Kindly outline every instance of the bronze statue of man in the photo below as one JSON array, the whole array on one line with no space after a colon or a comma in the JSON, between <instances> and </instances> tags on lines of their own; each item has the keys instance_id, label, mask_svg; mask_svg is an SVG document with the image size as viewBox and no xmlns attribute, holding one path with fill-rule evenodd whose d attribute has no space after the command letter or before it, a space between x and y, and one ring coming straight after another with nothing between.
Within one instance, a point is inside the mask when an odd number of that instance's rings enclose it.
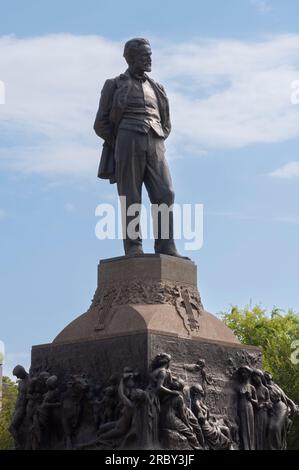
<instances>
[{"instance_id":1,"label":"bronze statue of man","mask_svg":"<svg viewBox=\"0 0 299 470\"><path fill-rule=\"evenodd\" d=\"M173 236L173 217L172 206L174 202L174 193L170 173L165 157L165 148L164 141L168 136L171 129L168 100L164 88L149 77L146 73L151 71L151 48L148 40L140 38L133 38L126 43L124 49L124 56L129 68L122 74L115 78L106 80L101 95L99 107L94 126L95 133L104 140L103 150L98 174L100 178L109 179L111 184L116 182L119 196L125 196L125 203L122 208L124 243L125 255L130 256L143 255L139 221L140 212L128 213L129 208L141 204L142 185L145 184L151 203L157 205L162 205L168 209L165 217L165 210L160 212L154 226L155 246L155 252L175 256L180 256L177 252ZM135 236L130 235L129 226L135 219Z\"/></svg>"}]
</instances>

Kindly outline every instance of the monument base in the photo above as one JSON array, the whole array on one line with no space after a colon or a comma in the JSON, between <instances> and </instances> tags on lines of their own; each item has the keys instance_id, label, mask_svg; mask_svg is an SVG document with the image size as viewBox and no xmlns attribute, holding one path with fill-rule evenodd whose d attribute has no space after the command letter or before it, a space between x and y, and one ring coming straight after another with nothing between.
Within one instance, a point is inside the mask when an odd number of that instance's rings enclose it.
<instances>
[{"instance_id":1,"label":"monument base","mask_svg":"<svg viewBox=\"0 0 299 470\"><path fill-rule=\"evenodd\" d=\"M47 371L52 375L59 377L60 387L68 383L75 384L74 380L80 378L79 389L84 377L84 387L88 383L88 390L83 390L84 400L78 402L81 408L77 426L67 444L64 435L56 432L56 441L52 439L51 448L61 449L66 447L73 448L92 443L88 448L115 448L121 444L117 441L96 443L97 431L101 425L100 410L96 408L105 396L105 391L114 385L113 377L121 378L126 372L138 375L135 385L142 390L146 390L148 383L148 374L155 356L165 352L171 356L171 375L184 381L186 392L193 386L198 384L202 387L205 399L205 403L213 420L218 423L222 423L229 427L231 435L231 445L235 448L239 447L237 428L238 428L237 403L233 377L236 370L243 365L260 368L262 354L258 348L232 343L204 340L199 338L193 339L170 335L146 332L122 336L114 336L91 340L33 346L32 351L32 374L37 375L43 371ZM177 449L192 449L188 440L182 441L174 437L167 447ZM47 448L47 443L41 444L41 448ZM156 443L152 448L159 448Z\"/></svg>"},{"instance_id":2,"label":"monument base","mask_svg":"<svg viewBox=\"0 0 299 470\"><path fill-rule=\"evenodd\" d=\"M218 319L204 310L198 290L196 266L192 261L161 255L145 255L133 258L122 257L101 261L99 268L99 284L90 308L62 331L52 343L32 347L31 375L42 378L44 371L58 379L39 380L39 387L46 387L40 409L27 439L28 447L59 449L65 448L126 449L218 449L239 448L238 417L235 383L235 372L242 366L260 368L261 354L259 348L241 345L231 331Z\"/></svg>"}]
</instances>

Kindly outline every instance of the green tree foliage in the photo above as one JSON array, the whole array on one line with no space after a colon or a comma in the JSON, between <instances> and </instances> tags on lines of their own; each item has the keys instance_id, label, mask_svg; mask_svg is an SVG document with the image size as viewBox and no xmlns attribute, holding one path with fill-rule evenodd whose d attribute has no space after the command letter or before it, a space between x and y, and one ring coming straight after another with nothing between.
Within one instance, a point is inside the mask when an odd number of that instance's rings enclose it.
<instances>
[{"instance_id":1,"label":"green tree foliage","mask_svg":"<svg viewBox=\"0 0 299 470\"><path fill-rule=\"evenodd\" d=\"M275 382L279 384L293 401L298 404L299 399L299 314L291 310L284 314L281 309L275 308L270 312L258 305L252 308L246 307L242 309L234 305L229 312L225 312L221 314L222 319L228 327L232 329L241 343L253 345L261 347L263 354L262 365L264 370L271 372ZM289 436L289 448L299 449L299 420L297 416L294 424L293 429ZM295 340L298 343L296 347Z\"/></svg>"},{"instance_id":2,"label":"green tree foliage","mask_svg":"<svg viewBox=\"0 0 299 470\"><path fill-rule=\"evenodd\" d=\"M8 378L8 377L3 376L2 395L2 409L0 412L0 449L13 449L14 446L12 437L9 431L9 427L17 396L17 385Z\"/></svg>"}]
</instances>

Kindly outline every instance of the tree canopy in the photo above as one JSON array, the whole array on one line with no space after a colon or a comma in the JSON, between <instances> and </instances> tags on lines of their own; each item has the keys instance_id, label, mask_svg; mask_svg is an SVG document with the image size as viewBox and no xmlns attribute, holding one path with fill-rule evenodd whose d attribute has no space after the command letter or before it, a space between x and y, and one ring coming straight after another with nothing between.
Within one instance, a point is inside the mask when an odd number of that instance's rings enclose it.
<instances>
[{"instance_id":1,"label":"tree canopy","mask_svg":"<svg viewBox=\"0 0 299 470\"><path fill-rule=\"evenodd\" d=\"M17 385L11 380L7 377L3 376L2 393L2 408L0 412L0 449L13 449L14 445L12 437L9 431L9 427L14 409L17 396Z\"/></svg>"}]
</instances>

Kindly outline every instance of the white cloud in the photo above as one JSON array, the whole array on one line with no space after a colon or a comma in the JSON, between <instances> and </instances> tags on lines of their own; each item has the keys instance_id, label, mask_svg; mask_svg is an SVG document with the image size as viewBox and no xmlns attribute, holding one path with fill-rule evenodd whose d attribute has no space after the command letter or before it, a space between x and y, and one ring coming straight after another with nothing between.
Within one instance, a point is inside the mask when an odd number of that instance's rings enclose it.
<instances>
[{"instance_id":1,"label":"white cloud","mask_svg":"<svg viewBox=\"0 0 299 470\"><path fill-rule=\"evenodd\" d=\"M2 161L5 166L17 171L19 170L25 173L31 172L36 173L61 174L79 175L83 176L89 173L92 168L96 169L98 154L97 141L92 148L87 138L85 143L79 136L74 133L74 142L57 139L46 139L42 142L37 141L35 146L18 145L8 148L0 148L0 162Z\"/></svg>"},{"instance_id":2,"label":"white cloud","mask_svg":"<svg viewBox=\"0 0 299 470\"><path fill-rule=\"evenodd\" d=\"M293 161L286 164L272 172L270 175L271 176L279 178L287 179L298 178L299 176L299 161Z\"/></svg>"},{"instance_id":3,"label":"white cloud","mask_svg":"<svg viewBox=\"0 0 299 470\"><path fill-rule=\"evenodd\" d=\"M271 2L268 0L250 0L250 2L258 11L258 12L263 14L265 13L269 13L273 8Z\"/></svg>"},{"instance_id":4,"label":"white cloud","mask_svg":"<svg viewBox=\"0 0 299 470\"><path fill-rule=\"evenodd\" d=\"M257 42L245 42L233 40L222 40L196 41L188 43L168 44L153 39L153 77L165 84L170 98L173 128L168 146L169 154L174 157L186 153L201 157L214 148L240 148L251 144L276 142L298 137L299 108L290 104L290 85L299 75L298 51L299 45L299 35L284 35ZM100 91L105 79L119 74L126 66L122 57L123 44L95 36L77 36L60 34L26 39L11 37L0 37L0 50L3 79L6 84L6 104L0 108L1 116L0 132L6 137L0 146L0 164L15 171L53 174L96 175L101 143L92 130Z\"/></svg>"},{"instance_id":5,"label":"white cloud","mask_svg":"<svg viewBox=\"0 0 299 470\"><path fill-rule=\"evenodd\" d=\"M244 43L236 41L213 41L199 45L183 45L174 47L168 61L162 68L165 77L169 80L174 124L178 135L195 142L198 146L236 148L257 143L266 143L282 141L299 135L298 121L299 117L299 107L290 105L290 83L299 74L297 49L299 45L299 36L284 36L259 43ZM171 78L173 69L180 78ZM182 88L182 84L189 84L189 90Z\"/></svg>"},{"instance_id":6,"label":"white cloud","mask_svg":"<svg viewBox=\"0 0 299 470\"><path fill-rule=\"evenodd\" d=\"M1 79L0 81L0 104L5 104L5 85L3 81Z\"/></svg>"}]
</instances>

